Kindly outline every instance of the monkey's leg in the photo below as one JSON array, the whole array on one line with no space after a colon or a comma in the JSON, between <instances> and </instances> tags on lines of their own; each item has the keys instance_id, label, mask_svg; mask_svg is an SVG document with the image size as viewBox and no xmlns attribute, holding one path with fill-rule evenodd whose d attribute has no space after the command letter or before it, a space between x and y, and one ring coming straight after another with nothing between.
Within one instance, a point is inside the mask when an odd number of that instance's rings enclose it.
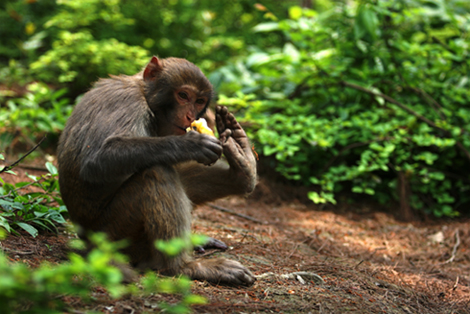
<instances>
[{"instance_id":1,"label":"monkey's leg","mask_svg":"<svg viewBox=\"0 0 470 314\"><path fill-rule=\"evenodd\" d=\"M183 266L183 257L169 258L155 248L155 240L169 240L176 237L189 236L191 221L191 204L182 187L177 173L169 166L155 166L133 175L119 188L99 219L100 229L106 232L113 241L124 239L129 241L128 246L122 250L129 258L131 265L139 269L154 269L166 274L177 274Z\"/></svg>"},{"instance_id":2,"label":"monkey's leg","mask_svg":"<svg viewBox=\"0 0 470 314\"><path fill-rule=\"evenodd\" d=\"M124 184L113 199L111 211L118 215L106 230L114 239L127 238L131 240L131 245L123 251L130 257L132 265L140 269L153 269L167 275L185 274L193 279L206 280L215 283L221 283L237 285L251 285L255 279L251 272L238 262L224 259L192 260L187 251L175 257L167 257L153 246L156 240L169 240L176 237L187 237L190 233L192 204L187 196L175 170L170 167L157 166L135 175Z\"/></svg>"}]
</instances>

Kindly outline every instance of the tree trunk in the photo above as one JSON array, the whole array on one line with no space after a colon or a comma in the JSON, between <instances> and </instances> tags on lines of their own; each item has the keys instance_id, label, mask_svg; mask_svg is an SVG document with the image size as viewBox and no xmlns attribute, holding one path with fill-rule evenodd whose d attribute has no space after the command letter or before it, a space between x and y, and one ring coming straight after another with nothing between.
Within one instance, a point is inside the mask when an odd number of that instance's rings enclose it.
<instances>
[{"instance_id":1,"label":"tree trunk","mask_svg":"<svg viewBox=\"0 0 470 314\"><path fill-rule=\"evenodd\" d=\"M410 221L414 219L414 215L412 210L409 204L410 194L410 190L408 177L404 171L400 171L398 174L398 193L400 201L399 219L405 221Z\"/></svg>"}]
</instances>

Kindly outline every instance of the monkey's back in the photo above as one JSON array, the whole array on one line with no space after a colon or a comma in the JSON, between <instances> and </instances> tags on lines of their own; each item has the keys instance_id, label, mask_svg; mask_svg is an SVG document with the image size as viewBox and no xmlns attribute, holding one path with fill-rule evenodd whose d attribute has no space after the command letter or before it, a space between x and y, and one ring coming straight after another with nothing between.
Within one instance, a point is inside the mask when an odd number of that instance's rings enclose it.
<instances>
[{"instance_id":1,"label":"monkey's back","mask_svg":"<svg viewBox=\"0 0 470 314\"><path fill-rule=\"evenodd\" d=\"M59 183L63 200L69 211L72 220L84 224L89 225L112 198L112 194L122 182L110 182L105 176L95 175L93 180L86 179L83 174L84 164L91 159L96 158L107 138L118 135L125 136L149 136L145 126L150 122L141 120L150 119L152 114L147 105L142 92L142 80L135 76L120 76L99 80L90 91L85 94L75 108L67 122L59 141L58 151Z\"/></svg>"}]
</instances>

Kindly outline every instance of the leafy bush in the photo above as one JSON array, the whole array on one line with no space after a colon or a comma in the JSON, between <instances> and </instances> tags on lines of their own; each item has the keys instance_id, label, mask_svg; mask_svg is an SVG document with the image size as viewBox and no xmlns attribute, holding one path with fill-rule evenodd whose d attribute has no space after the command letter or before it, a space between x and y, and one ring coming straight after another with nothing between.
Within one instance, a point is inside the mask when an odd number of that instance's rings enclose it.
<instances>
[{"instance_id":1,"label":"leafy bush","mask_svg":"<svg viewBox=\"0 0 470 314\"><path fill-rule=\"evenodd\" d=\"M252 126L250 132L262 155L275 157L277 171L287 178L309 185L317 185L321 190L310 192L309 196L315 203L336 202L335 195L342 190L373 198L385 204L399 197L416 209L439 216L455 216L470 200L470 135L470 99L467 74L470 62L467 57L470 47L464 39L470 28L469 4L459 1L378 1L336 2L322 12L294 7L289 10L290 19L257 25L255 32L282 32L288 42L282 48L257 49L249 56L214 73L211 78L229 97L221 97L221 102L243 111L245 120ZM244 93L231 94L240 90Z\"/></svg>"},{"instance_id":2,"label":"leafy bush","mask_svg":"<svg viewBox=\"0 0 470 314\"><path fill-rule=\"evenodd\" d=\"M191 281L186 278L160 278L154 272L150 272L141 278L140 285L125 285L121 283L123 278L118 268L111 265L116 262L125 262L125 258L117 253L118 249L122 247L122 243L109 243L104 234L95 234L90 238L96 247L85 258L74 253L70 253L69 262L53 266L48 263L44 263L36 269L31 269L21 263L9 263L4 255L0 254L0 305L3 313L16 313L20 312L37 313L62 313L70 310L61 295L80 297L83 303L92 303L91 293L92 287L104 287L112 298L117 298L127 294L138 294L142 296L159 293L181 294L181 300L175 304L159 304L158 307L169 313L191 313L190 305L204 303L205 299L191 293Z\"/></svg>"},{"instance_id":3,"label":"leafy bush","mask_svg":"<svg viewBox=\"0 0 470 314\"><path fill-rule=\"evenodd\" d=\"M0 149L3 150L11 143L14 138L21 140L27 139L28 143L35 142L37 138L49 134L51 138L57 138L60 131L64 128L66 121L70 115L72 110L72 106L67 98L62 97L67 93L67 89L62 89L55 91L50 88L44 83L33 83L27 86L28 92L20 98L11 99L6 101L5 107L0 107L0 129L2 133L0 136L1 142Z\"/></svg>"},{"instance_id":4,"label":"leafy bush","mask_svg":"<svg viewBox=\"0 0 470 314\"><path fill-rule=\"evenodd\" d=\"M55 0L28 1L6 0L0 1L0 20L2 24L0 28L0 64L8 63L12 59L24 61L26 59L35 57L34 53L36 49L42 46L43 42L37 39L42 35L36 36L42 32L41 25L47 21L55 12L57 5Z\"/></svg>"},{"instance_id":5,"label":"leafy bush","mask_svg":"<svg viewBox=\"0 0 470 314\"><path fill-rule=\"evenodd\" d=\"M142 68L151 53L165 58L170 56L186 58L199 65L208 73L237 55L244 55L251 45L269 46L279 44L283 39L278 32L267 35L247 31L260 22L265 17L275 19L275 15L285 17L288 5L297 3L297 0L280 1L271 0L263 1L263 5L247 0L232 2L201 0L168 1L164 0L137 0L133 1L111 0L102 1L94 0L65 0L19 1L7 0L0 4L0 17L6 27L0 30L0 67L7 64L11 58L21 62L28 71L31 63L33 76L49 83L67 83L73 95L82 94L97 77L104 77L110 74L133 74Z\"/></svg>"},{"instance_id":6,"label":"leafy bush","mask_svg":"<svg viewBox=\"0 0 470 314\"><path fill-rule=\"evenodd\" d=\"M50 173L41 177L29 176L32 182L21 182L14 184L6 183L0 176L0 227L4 228L7 232L18 234L15 229L21 228L35 238L38 234L38 229L43 230L48 230L52 232L58 232L56 225L66 223L63 216L67 211L60 197L58 190L57 169L49 162L45 164ZM37 192L33 192L22 194L18 193L23 189L32 186L41 189ZM5 171L4 166L0 166L0 171ZM4 159L0 153L0 160Z\"/></svg>"},{"instance_id":7,"label":"leafy bush","mask_svg":"<svg viewBox=\"0 0 470 314\"><path fill-rule=\"evenodd\" d=\"M150 55L148 51L138 46L130 46L113 38L101 39L95 38L91 29L105 25L116 31L122 30L126 25L132 24L132 20L124 18L119 7L120 0L110 0L104 1L98 0L57 1L63 8L46 23L45 27L51 29L50 32L56 39L49 50L36 61L31 64L32 74L44 81L56 83L66 83L73 82L72 88L74 92L82 92L89 87L89 83L95 81L100 77L105 77L109 74L136 74L148 60Z\"/></svg>"},{"instance_id":8,"label":"leafy bush","mask_svg":"<svg viewBox=\"0 0 470 314\"><path fill-rule=\"evenodd\" d=\"M81 297L86 301L90 299L90 289L95 286L100 285L104 286L113 297L118 297L128 290L125 286L121 285L122 276L119 270L109 264L116 248L104 240L103 236L95 238L95 243L99 248L92 251L86 259L76 254L70 254L70 262L53 266L45 262L36 269L31 269L22 263L9 263L4 255L0 253L0 305L4 313L16 313L20 312L39 313L61 313L65 310L65 306L60 295L68 294Z\"/></svg>"}]
</instances>

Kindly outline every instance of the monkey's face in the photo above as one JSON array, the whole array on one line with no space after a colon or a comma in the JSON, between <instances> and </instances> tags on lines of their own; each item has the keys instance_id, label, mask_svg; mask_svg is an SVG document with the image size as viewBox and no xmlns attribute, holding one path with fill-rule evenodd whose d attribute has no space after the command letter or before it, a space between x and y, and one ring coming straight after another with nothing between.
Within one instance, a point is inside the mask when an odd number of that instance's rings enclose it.
<instances>
[{"instance_id":1,"label":"monkey's face","mask_svg":"<svg viewBox=\"0 0 470 314\"><path fill-rule=\"evenodd\" d=\"M173 110L168 112L165 122L159 122L162 127L159 131L159 136L172 135L183 135L186 133L186 129L190 126L192 122L200 118L206 110L210 97L197 90L196 86L188 85L184 85L174 90L173 95Z\"/></svg>"},{"instance_id":2,"label":"monkey's face","mask_svg":"<svg viewBox=\"0 0 470 314\"><path fill-rule=\"evenodd\" d=\"M188 127L190 127L192 122L197 119L203 114L207 107L208 97L203 94L199 93L195 87L191 85L184 85L174 91L174 96L176 108L173 118L174 132L175 135L181 134L185 134Z\"/></svg>"},{"instance_id":3,"label":"monkey's face","mask_svg":"<svg viewBox=\"0 0 470 314\"><path fill-rule=\"evenodd\" d=\"M194 120L198 119L204 114L209 103L213 95L213 87L198 67L186 60L175 58L160 59L153 57L143 72L143 79L145 86L144 94L150 108L155 114L158 124L158 136L175 135L183 135Z\"/></svg>"}]
</instances>

